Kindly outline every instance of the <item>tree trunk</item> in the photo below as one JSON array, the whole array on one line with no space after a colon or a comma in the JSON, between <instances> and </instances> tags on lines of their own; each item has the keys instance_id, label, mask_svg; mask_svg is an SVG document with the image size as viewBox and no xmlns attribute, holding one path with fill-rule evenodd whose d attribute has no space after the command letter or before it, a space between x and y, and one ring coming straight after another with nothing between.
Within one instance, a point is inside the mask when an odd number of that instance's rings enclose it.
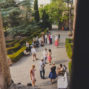
<instances>
[{"instance_id":1,"label":"tree trunk","mask_svg":"<svg viewBox=\"0 0 89 89\"><path fill-rule=\"evenodd\" d=\"M1 13L0 15L0 89L7 89L11 81L10 70L8 64L7 57L6 48L4 35L2 23Z\"/></svg>"}]
</instances>

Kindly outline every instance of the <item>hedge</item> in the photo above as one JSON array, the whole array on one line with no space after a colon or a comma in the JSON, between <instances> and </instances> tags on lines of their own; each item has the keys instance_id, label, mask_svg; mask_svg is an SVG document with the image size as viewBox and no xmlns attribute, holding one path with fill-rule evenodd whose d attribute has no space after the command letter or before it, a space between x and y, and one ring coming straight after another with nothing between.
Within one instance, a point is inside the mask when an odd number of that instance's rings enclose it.
<instances>
[{"instance_id":1,"label":"hedge","mask_svg":"<svg viewBox=\"0 0 89 89\"><path fill-rule=\"evenodd\" d=\"M20 43L16 43L15 46L7 48L7 53L10 54L17 51L17 50L21 48L21 47Z\"/></svg>"},{"instance_id":2,"label":"hedge","mask_svg":"<svg viewBox=\"0 0 89 89\"><path fill-rule=\"evenodd\" d=\"M66 40L65 47L66 45L66 50L67 54L70 59L72 58L72 51L73 43L72 39L67 38ZM71 73L71 64L72 66L71 60L68 64L69 70L70 75Z\"/></svg>"},{"instance_id":3,"label":"hedge","mask_svg":"<svg viewBox=\"0 0 89 89\"><path fill-rule=\"evenodd\" d=\"M73 47L72 39L68 39L67 37L65 45L66 47L66 51L69 58L71 59L72 55L72 45Z\"/></svg>"},{"instance_id":4,"label":"hedge","mask_svg":"<svg viewBox=\"0 0 89 89\"><path fill-rule=\"evenodd\" d=\"M10 43L14 41L15 40L6 40L6 43Z\"/></svg>"},{"instance_id":5,"label":"hedge","mask_svg":"<svg viewBox=\"0 0 89 89\"><path fill-rule=\"evenodd\" d=\"M71 75L71 68L72 64L71 60L68 64L69 72Z\"/></svg>"},{"instance_id":6,"label":"hedge","mask_svg":"<svg viewBox=\"0 0 89 89\"><path fill-rule=\"evenodd\" d=\"M7 42L6 40L6 47L12 47L18 42L20 41L18 40L14 40L10 42Z\"/></svg>"},{"instance_id":7,"label":"hedge","mask_svg":"<svg viewBox=\"0 0 89 89\"><path fill-rule=\"evenodd\" d=\"M17 52L7 56L9 56L9 58L11 58L12 62L17 62L23 55L23 53L26 48L25 46L23 47L17 51Z\"/></svg>"}]
</instances>

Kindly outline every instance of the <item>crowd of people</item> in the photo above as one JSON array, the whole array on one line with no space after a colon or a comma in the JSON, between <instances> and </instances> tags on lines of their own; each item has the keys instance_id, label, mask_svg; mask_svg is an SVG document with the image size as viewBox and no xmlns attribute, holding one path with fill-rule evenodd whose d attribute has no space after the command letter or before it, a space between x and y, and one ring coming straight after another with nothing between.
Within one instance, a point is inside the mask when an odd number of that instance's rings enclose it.
<instances>
[{"instance_id":1,"label":"crowd of people","mask_svg":"<svg viewBox=\"0 0 89 89\"><path fill-rule=\"evenodd\" d=\"M42 47L48 44L49 45L53 44L53 35L49 32L46 34L42 34L41 37L38 37L38 36L34 38L33 39L32 45L31 43L30 45L28 41L26 41L26 50L24 50L24 54L27 55L29 55L33 53L33 49L32 51L31 49L39 48L37 47ZM54 40L55 40L54 44L57 48L59 44L60 34L56 35L55 34Z\"/></svg>"},{"instance_id":2,"label":"crowd of people","mask_svg":"<svg viewBox=\"0 0 89 89\"><path fill-rule=\"evenodd\" d=\"M43 56L44 57L40 60L39 67L40 77L41 79L45 79L45 68L48 63L50 66L51 66L49 75L48 76L50 80L50 83L53 84L53 83L56 78L61 78L59 76L65 77L64 76L66 73L66 66L61 64L60 64L58 68L57 69L55 63L52 63L52 50L50 49L44 48L43 53L42 52ZM55 40L53 43L53 37L51 33L48 33L44 35L43 33L42 35L39 39L38 36L34 38L33 37L33 41L31 45L29 45L29 42L26 42L26 50L24 52L25 56L26 55L32 54L33 60L33 62L37 60L38 58L37 57L37 53L36 48L38 47L42 47L48 44L49 45L54 44L57 48L59 45L60 34L56 35L55 36L54 40ZM32 67L30 71L30 76L32 83L32 85L34 88L36 81L35 73L36 69L35 67L37 66L33 65L32 66ZM60 85L59 79L58 81L58 85ZM59 86L58 86L59 88L61 87Z\"/></svg>"},{"instance_id":3,"label":"crowd of people","mask_svg":"<svg viewBox=\"0 0 89 89\"><path fill-rule=\"evenodd\" d=\"M50 82L52 85L57 78L57 85L58 89L67 89L68 83L67 79L66 70L67 69L65 65L60 64L56 69L56 67L55 63L52 63L50 70L50 72L48 76L50 80ZM41 79L45 79L45 65L43 59L41 59L39 69L40 73L40 77ZM36 71L35 66L36 65L32 65L32 67L30 71L30 77L32 81L32 86L34 87L36 82L35 71Z\"/></svg>"}]
</instances>

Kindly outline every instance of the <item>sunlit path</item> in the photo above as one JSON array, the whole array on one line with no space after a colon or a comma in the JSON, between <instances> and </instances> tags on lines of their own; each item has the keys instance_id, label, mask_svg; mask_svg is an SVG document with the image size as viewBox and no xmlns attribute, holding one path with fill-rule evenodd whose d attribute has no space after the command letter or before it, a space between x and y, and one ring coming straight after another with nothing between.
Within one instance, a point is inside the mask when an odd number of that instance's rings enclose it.
<instances>
[{"instance_id":1,"label":"sunlit path","mask_svg":"<svg viewBox=\"0 0 89 89\"><path fill-rule=\"evenodd\" d=\"M10 67L12 79L13 79L15 83L19 83L20 82L25 85L26 85L26 84L31 82L30 77L30 69L33 63L34 64L36 65L36 76L37 80L36 85L41 88L44 89L56 89L56 85L57 87L56 83L52 85L50 83L50 79L49 81L48 77L50 70L50 66L51 65L47 64L45 70L46 68L46 75L47 79L42 80L40 77L39 70L39 62L40 60L37 61L33 62L32 60L32 56L26 56L28 57L23 57L22 59L12 66ZM52 50L52 56L53 60L52 61L56 63L57 66L61 63L66 65L68 68L68 62L69 60L66 53L65 46L65 40L68 36L68 32L66 31L61 32L63 31L58 32L60 31L52 31L53 36L54 35L60 33L61 36L60 41L60 45L57 49L54 45L55 44L51 45L47 45L44 47L38 48L37 51L38 51L37 53L37 57L40 59L42 58L42 54L43 50L45 47L49 49L50 47Z\"/></svg>"}]
</instances>

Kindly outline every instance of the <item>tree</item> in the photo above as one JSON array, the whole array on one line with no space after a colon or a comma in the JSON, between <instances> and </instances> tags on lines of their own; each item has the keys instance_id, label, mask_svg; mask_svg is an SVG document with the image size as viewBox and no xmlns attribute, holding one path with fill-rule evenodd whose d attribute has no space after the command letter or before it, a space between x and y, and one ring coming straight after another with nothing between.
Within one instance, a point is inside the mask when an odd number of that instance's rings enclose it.
<instances>
[{"instance_id":1,"label":"tree","mask_svg":"<svg viewBox=\"0 0 89 89\"><path fill-rule=\"evenodd\" d=\"M49 20L54 24L55 23L56 25L57 23L60 28L61 26L61 25L63 22L66 16L63 16L63 14L67 9L66 5L65 4L62 0L52 0L52 2L44 7L43 10L44 8L46 12L49 16ZM40 8L40 16L42 12L42 8ZM65 15L67 15L66 13Z\"/></svg>"},{"instance_id":2,"label":"tree","mask_svg":"<svg viewBox=\"0 0 89 89\"><path fill-rule=\"evenodd\" d=\"M31 27L34 25L30 23L32 23L34 18L33 19L32 13L32 9L34 5L32 3L33 0L24 0L20 2L16 3L12 1L14 0L7 0L7 3L6 1L1 3L0 1L0 8L2 13L3 21L3 22L5 33L8 33L8 35L14 36L14 37L21 34L21 36L25 35L30 34L31 29L35 29ZM15 34L12 34L13 33Z\"/></svg>"},{"instance_id":3,"label":"tree","mask_svg":"<svg viewBox=\"0 0 89 89\"><path fill-rule=\"evenodd\" d=\"M34 3L34 11L35 21L38 22L39 22L40 19L38 6L38 0L35 0Z\"/></svg>"},{"instance_id":4,"label":"tree","mask_svg":"<svg viewBox=\"0 0 89 89\"><path fill-rule=\"evenodd\" d=\"M51 23L50 22L49 17L45 10L43 10L42 21L43 28L45 28L49 27L50 28Z\"/></svg>"},{"instance_id":5,"label":"tree","mask_svg":"<svg viewBox=\"0 0 89 89\"><path fill-rule=\"evenodd\" d=\"M5 44L5 40L4 36L2 23L1 14L0 15L0 89L7 89L11 82L11 78L9 66L8 65L7 56Z\"/></svg>"},{"instance_id":6,"label":"tree","mask_svg":"<svg viewBox=\"0 0 89 89\"><path fill-rule=\"evenodd\" d=\"M32 4L31 6L32 0L25 0L21 2L18 4L24 8L25 9L21 12L23 12L24 15L25 13L25 23L28 23L30 19L31 16L32 18Z\"/></svg>"},{"instance_id":7,"label":"tree","mask_svg":"<svg viewBox=\"0 0 89 89\"><path fill-rule=\"evenodd\" d=\"M10 27L15 27L20 25L21 24L21 20L20 13L21 12L15 11L11 13L10 14L8 18L9 18L9 22L10 26L9 24Z\"/></svg>"},{"instance_id":8,"label":"tree","mask_svg":"<svg viewBox=\"0 0 89 89\"><path fill-rule=\"evenodd\" d=\"M15 3L15 0L6 0L7 3Z\"/></svg>"}]
</instances>

